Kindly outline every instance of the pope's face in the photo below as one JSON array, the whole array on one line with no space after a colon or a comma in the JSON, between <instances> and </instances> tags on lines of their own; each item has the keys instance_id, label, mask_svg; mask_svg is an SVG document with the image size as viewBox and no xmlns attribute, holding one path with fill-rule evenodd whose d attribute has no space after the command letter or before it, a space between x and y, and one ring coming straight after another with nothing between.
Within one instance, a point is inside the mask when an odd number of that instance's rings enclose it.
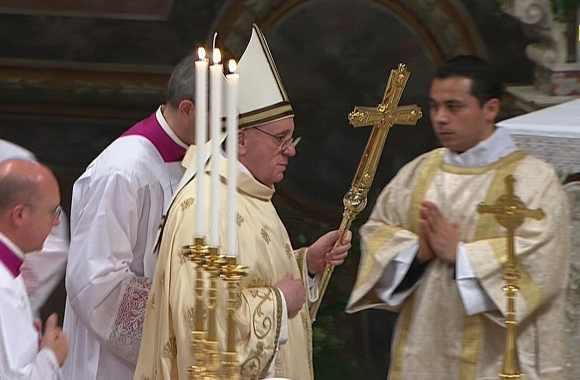
<instances>
[{"instance_id":1,"label":"pope's face","mask_svg":"<svg viewBox=\"0 0 580 380\"><path fill-rule=\"evenodd\" d=\"M287 118L256 127L249 128L241 131L239 143L239 151L240 161L244 164L257 180L267 186L271 186L279 182L283 179L290 158L296 155L295 146L291 143L294 129L294 123L293 118Z\"/></svg>"},{"instance_id":2,"label":"pope's face","mask_svg":"<svg viewBox=\"0 0 580 380\"><path fill-rule=\"evenodd\" d=\"M431 86L430 95L430 111L431 121L435 132L440 140L442 145L454 152L461 153L473 147L493 134L495 119L499 110L499 103L498 99L491 99L481 106L479 101L471 92L472 81L468 78L462 77L451 77L443 79L434 79Z\"/></svg>"}]
</instances>

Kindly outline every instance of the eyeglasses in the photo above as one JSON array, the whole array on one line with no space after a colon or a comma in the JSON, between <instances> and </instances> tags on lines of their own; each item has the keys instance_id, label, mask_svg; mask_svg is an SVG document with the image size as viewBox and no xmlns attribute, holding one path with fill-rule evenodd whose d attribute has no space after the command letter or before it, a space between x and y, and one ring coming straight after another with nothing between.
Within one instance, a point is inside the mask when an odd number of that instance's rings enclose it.
<instances>
[{"instance_id":1,"label":"eyeglasses","mask_svg":"<svg viewBox=\"0 0 580 380\"><path fill-rule=\"evenodd\" d=\"M293 138L292 135L286 136L278 136L270 133L263 130L258 127L256 127L252 128L258 131L275 139L276 140L280 150L282 152L289 148L291 146L295 148L302 138L300 137Z\"/></svg>"},{"instance_id":2,"label":"eyeglasses","mask_svg":"<svg viewBox=\"0 0 580 380\"><path fill-rule=\"evenodd\" d=\"M60 219L63 211L62 206L59 205L57 208L52 211L53 217L53 218L61 220Z\"/></svg>"}]
</instances>

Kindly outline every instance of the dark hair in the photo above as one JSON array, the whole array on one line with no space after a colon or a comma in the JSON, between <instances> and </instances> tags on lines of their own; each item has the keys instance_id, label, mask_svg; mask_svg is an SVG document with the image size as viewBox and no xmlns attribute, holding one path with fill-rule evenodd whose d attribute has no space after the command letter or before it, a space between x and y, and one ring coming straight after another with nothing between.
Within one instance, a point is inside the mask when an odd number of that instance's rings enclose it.
<instances>
[{"instance_id":1,"label":"dark hair","mask_svg":"<svg viewBox=\"0 0 580 380\"><path fill-rule=\"evenodd\" d=\"M437 70L434 78L441 79L445 79L453 77L463 77L471 79L471 94L478 99L481 106L489 100L495 98L500 99L503 92L503 84L496 69L484 59L470 55L459 55L449 60Z\"/></svg>"},{"instance_id":2,"label":"dark hair","mask_svg":"<svg viewBox=\"0 0 580 380\"><path fill-rule=\"evenodd\" d=\"M181 59L179 63L174 67L167 85L166 96L166 102L176 109L182 100L188 99L194 101L195 82L194 73L194 63L195 57L193 52Z\"/></svg>"}]
</instances>

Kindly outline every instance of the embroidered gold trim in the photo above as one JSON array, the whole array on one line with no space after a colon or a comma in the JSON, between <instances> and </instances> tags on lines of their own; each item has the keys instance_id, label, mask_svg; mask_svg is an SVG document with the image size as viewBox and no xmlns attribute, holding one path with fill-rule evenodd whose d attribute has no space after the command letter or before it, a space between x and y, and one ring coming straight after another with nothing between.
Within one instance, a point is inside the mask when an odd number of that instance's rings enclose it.
<instances>
[{"instance_id":1,"label":"embroidered gold trim","mask_svg":"<svg viewBox=\"0 0 580 380\"><path fill-rule=\"evenodd\" d=\"M240 371L243 379L257 380L260 374L262 368L263 368L261 364L262 362L260 357L263 353L264 349L264 345L261 341L256 344L256 349L252 350L246 361L241 365Z\"/></svg>"},{"instance_id":2,"label":"embroidered gold trim","mask_svg":"<svg viewBox=\"0 0 580 380\"><path fill-rule=\"evenodd\" d=\"M184 211L194 204L194 198L190 197L181 202L180 206L182 211Z\"/></svg>"},{"instance_id":3,"label":"embroidered gold trim","mask_svg":"<svg viewBox=\"0 0 580 380\"><path fill-rule=\"evenodd\" d=\"M170 358L175 358L177 355L177 348L176 337L172 336L166 343L164 346L163 351L163 357Z\"/></svg>"},{"instance_id":4,"label":"embroidered gold trim","mask_svg":"<svg viewBox=\"0 0 580 380\"><path fill-rule=\"evenodd\" d=\"M307 336L307 350L309 369L311 378L314 379L313 353L312 352L312 323L310 319L310 315L305 305L300 312L302 321L303 327L306 332Z\"/></svg>"},{"instance_id":5,"label":"embroidered gold trim","mask_svg":"<svg viewBox=\"0 0 580 380\"><path fill-rule=\"evenodd\" d=\"M294 112L290 104L286 102L281 102L274 105L249 113L241 114L239 118L239 128L242 129L250 128L254 126L258 126L266 123L294 115Z\"/></svg>"},{"instance_id":6,"label":"embroidered gold trim","mask_svg":"<svg viewBox=\"0 0 580 380\"><path fill-rule=\"evenodd\" d=\"M261 299L253 312L252 319L252 323L253 331L256 337L261 340L265 338L269 335L272 330L274 322L268 311L264 312L263 307L268 301L273 302L272 294L273 290L270 288L266 288L266 292L262 292L263 289L250 289L250 294L256 298Z\"/></svg>"},{"instance_id":7,"label":"embroidered gold trim","mask_svg":"<svg viewBox=\"0 0 580 380\"><path fill-rule=\"evenodd\" d=\"M436 172L442 161L445 149L441 148L434 151L426 158L426 162L422 166L415 187L410 203L408 218L409 230L417 234L418 228L420 205L422 202Z\"/></svg>"},{"instance_id":8,"label":"embroidered gold trim","mask_svg":"<svg viewBox=\"0 0 580 380\"><path fill-rule=\"evenodd\" d=\"M274 347L277 347L279 342L281 329L283 308L282 307L282 300L281 295L279 290L273 288L270 290L274 293L276 301L276 329L274 341ZM264 371L267 371L271 365L272 362L276 355L276 350L274 349L270 358L267 362Z\"/></svg>"},{"instance_id":9,"label":"embroidered gold trim","mask_svg":"<svg viewBox=\"0 0 580 380\"><path fill-rule=\"evenodd\" d=\"M415 300L414 292L404 304L397 322L398 326L397 329L399 333L397 338L398 338L394 345L395 349L391 364L392 368L389 372L389 380L400 380L402 376L403 361L404 353L412 319Z\"/></svg>"},{"instance_id":10,"label":"embroidered gold trim","mask_svg":"<svg viewBox=\"0 0 580 380\"><path fill-rule=\"evenodd\" d=\"M376 262L377 262L376 257L378 252L388 241L392 239L395 234L402 229L401 227L386 225L380 225L365 239L363 249L365 253L365 259L361 263L357 283L361 285L367 283L373 271L377 269ZM354 287L358 289L358 285Z\"/></svg>"},{"instance_id":11,"label":"embroidered gold trim","mask_svg":"<svg viewBox=\"0 0 580 380\"><path fill-rule=\"evenodd\" d=\"M518 150L490 164L479 167L462 167L449 164L441 161L441 170L451 173L456 174L462 174L473 175L482 174L491 170L499 168L505 165L510 165L522 159L526 156L525 152Z\"/></svg>"},{"instance_id":12,"label":"embroidered gold trim","mask_svg":"<svg viewBox=\"0 0 580 380\"><path fill-rule=\"evenodd\" d=\"M264 227L262 227L260 232L261 236L267 244L270 244L271 240L271 239L268 233Z\"/></svg>"},{"instance_id":13,"label":"embroidered gold trim","mask_svg":"<svg viewBox=\"0 0 580 380\"><path fill-rule=\"evenodd\" d=\"M185 307L183 311L183 317L185 321L187 326L191 329L195 328L194 327L194 318L195 314L193 305L189 307Z\"/></svg>"},{"instance_id":14,"label":"embroidered gold trim","mask_svg":"<svg viewBox=\"0 0 580 380\"><path fill-rule=\"evenodd\" d=\"M477 366L479 357L481 350L483 331L483 322L481 316L476 315L474 316L468 316L464 318L464 330L462 342L462 349L459 373L459 380L475 380L477 372Z\"/></svg>"}]
</instances>

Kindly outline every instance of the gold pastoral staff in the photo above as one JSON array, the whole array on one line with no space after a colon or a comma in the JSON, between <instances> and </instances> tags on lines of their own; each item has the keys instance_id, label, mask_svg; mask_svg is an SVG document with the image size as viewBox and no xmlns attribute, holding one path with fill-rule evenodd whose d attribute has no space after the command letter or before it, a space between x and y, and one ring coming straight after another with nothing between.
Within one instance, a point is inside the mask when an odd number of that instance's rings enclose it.
<instances>
[{"instance_id":1,"label":"gold pastoral staff","mask_svg":"<svg viewBox=\"0 0 580 380\"><path fill-rule=\"evenodd\" d=\"M372 184L389 130L394 124L415 125L422 116L421 108L416 105L406 106L398 106L401 97L411 73L404 64L399 64L398 68L391 71L382 101L377 107L365 107L357 106L349 115L349 121L353 127L360 127L373 125L372 131L356 172L350 189L343 198L344 211L342 220L339 229L340 237L338 241L342 241L352 222L356 217L366 206L368 192ZM310 308L311 319L315 317L333 272L333 267L329 266L324 271L321 281L319 298Z\"/></svg>"}]
</instances>

